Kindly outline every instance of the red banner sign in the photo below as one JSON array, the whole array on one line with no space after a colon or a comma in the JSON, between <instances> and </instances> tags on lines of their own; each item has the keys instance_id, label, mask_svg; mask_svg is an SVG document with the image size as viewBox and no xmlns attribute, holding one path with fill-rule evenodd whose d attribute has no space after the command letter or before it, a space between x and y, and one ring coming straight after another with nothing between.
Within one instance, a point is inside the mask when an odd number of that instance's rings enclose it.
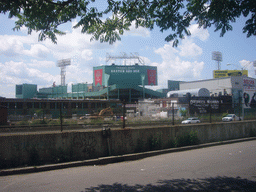
<instances>
[{"instance_id":1,"label":"red banner sign","mask_svg":"<svg viewBox=\"0 0 256 192\"><path fill-rule=\"evenodd\" d=\"M102 86L102 76L103 70L101 69L97 69L99 70L94 70L95 85L96 87L98 83Z\"/></svg>"},{"instance_id":2,"label":"red banner sign","mask_svg":"<svg viewBox=\"0 0 256 192\"><path fill-rule=\"evenodd\" d=\"M148 68L147 72L148 78L148 85L152 85L150 84L156 85L156 70L149 70Z\"/></svg>"}]
</instances>

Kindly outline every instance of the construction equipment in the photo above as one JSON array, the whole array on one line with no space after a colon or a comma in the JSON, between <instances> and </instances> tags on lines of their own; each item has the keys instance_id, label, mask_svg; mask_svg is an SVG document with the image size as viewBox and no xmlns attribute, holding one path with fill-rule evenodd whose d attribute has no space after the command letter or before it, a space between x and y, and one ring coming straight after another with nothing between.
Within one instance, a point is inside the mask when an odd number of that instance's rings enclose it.
<instances>
[{"instance_id":1,"label":"construction equipment","mask_svg":"<svg viewBox=\"0 0 256 192\"><path fill-rule=\"evenodd\" d=\"M104 109L103 109L99 112L99 116L102 117L108 116L109 118L109 116L113 117L114 115L114 114L111 108L109 107Z\"/></svg>"},{"instance_id":2,"label":"construction equipment","mask_svg":"<svg viewBox=\"0 0 256 192\"><path fill-rule=\"evenodd\" d=\"M102 109L98 114L94 114L92 115L86 114L86 116L84 116L80 117L80 120L85 119L102 119L109 118L113 118L114 116L113 110L109 107L108 108Z\"/></svg>"}]
</instances>

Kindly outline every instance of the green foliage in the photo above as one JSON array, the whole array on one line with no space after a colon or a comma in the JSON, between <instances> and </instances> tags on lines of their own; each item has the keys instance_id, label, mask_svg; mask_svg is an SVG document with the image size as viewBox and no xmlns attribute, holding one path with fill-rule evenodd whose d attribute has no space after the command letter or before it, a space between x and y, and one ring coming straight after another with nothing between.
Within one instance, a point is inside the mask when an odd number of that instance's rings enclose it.
<instances>
[{"instance_id":1,"label":"green foliage","mask_svg":"<svg viewBox=\"0 0 256 192\"><path fill-rule=\"evenodd\" d=\"M63 123L70 125L77 125L77 121L75 120L67 120Z\"/></svg>"},{"instance_id":2,"label":"green foliage","mask_svg":"<svg viewBox=\"0 0 256 192\"><path fill-rule=\"evenodd\" d=\"M227 116L229 114L227 113L223 113L222 116L223 117Z\"/></svg>"},{"instance_id":3,"label":"green foliage","mask_svg":"<svg viewBox=\"0 0 256 192\"><path fill-rule=\"evenodd\" d=\"M41 164L40 159L38 152L38 150L34 147L33 146L29 152L29 161L28 165L40 165Z\"/></svg>"},{"instance_id":4,"label":"green foliage","mask_svg":"<svg viewBox=\"0 0 256 192\"><path fill-rule=\"evenodd\" d=\"M176 147L176 140L174 139L169 139L168 144L167 142L166 148L172 148Z\"/></svg>"},{"instance_id":5,"label":"green foliage","mask_svg":"<svg viewBox=\"0 0 256 192\"><path fill-rule=\"evenodd\" d=\"M64 149L60 147L56 150L52 150L50 151L51 157L51 163L58 163L71 161L73 157L73 153L72 150L62 150Z\"/></svg>"},{"instance_id":6,"label":"green foliage","mask_svg":"<svg viewBox=\"0 0 256 192\"><path fill-rule=\"evenodd\" d=\"M60 120L49 120L47 124L50 125L60 125Z\"/></svg>"},{"instance_id":7,"label":"green foliage","mask_svg":"<svg viewBox=\"0 0 256 192\"><path fill-rule=\"evenodd\" d=\"M145 151L143 149L143 144L144 146L142 139L138 138L137 140L137 144L134 151L136 153Z\"/></svg>"},{"instance_id":8,"label":"green foliage","mask_svg":"<svg viewBox=\"0 0 256 192\"><path fill-rule=\"evenodd\" d=\"M180 113L182 117L186 117L187 113L187 110L186 109L182 109L181 108Z\"/></svg>"},{"instance_id":9,"label":"green foliage","mask_svg":"<svg viewBox=\"0 0 256 192\"><path fill-rule=\"evenodd\" d=\"M175 140L175 147L179 147L186 146L195 145L200 143L200 141L197 136L197 132L195 131L191 131L191 132L181 136L178 136Z\"/></svg>"},{"instance_id":10,"label":"green foliage","mask_svg":"<svg viewBox=\"0 0 256 192\"><path fill-rule=\"evenodd\" d=\"M150 138L149 136L148 142L149 150L154 150L161 149L162 143L160 137L155 137L151 136Z\"/></svg>"},{"instance_id":11,"label":"green foliage","mask_svg":"<svg viewBox=\"0 0 256 192\"><path fill-rule=\"evenodd\" d=\"M207 28L214 26L215 31L220 31L220 36L222 36L228 31L232 30L232 24L242 15L248 18L242 31L249 37L256 34L256 16L255 12L256 0L190 0L186 1L182 0L135 0L131 1L126 0L120 1L108 0L99 2L106 6L105 10L99 11L96 6L94 0L69 0L65 1L39 0L22 1L10 0L10 1L0 1L0 13L9 13L10 18L15 17L18 19L13 30L19 30L23 26L28 27L28 35L33 31L39 32L39 40L41 41L50 38L52 42L57 43L57 35L63 35L66 33L59 30L58 26L64 23L69 22L78 17L81 18L74 27L76 28L81 27L81 32L93 35L91 40L98 40L101 42L108 42L111 44L118 40L121 40L121 35L130 28L134 21L136 27L144 27L150 30L157 26L161 32L169 30L171 33L164 39L167 41L173 41L173 45L177 46L179 40L190 34L188 29L192 21L197 22L200 27Z\"/></svg>"},{"instance_id":12,"label":"green foliage","mask_svg":"<svg viewBox=\"0 0 256 192\"><path fill-rule=\"evenodd\" d=\"M34 120L29 124L32 125L42 125L47 124L47 121L43 120Z\"/></svg>"},{"instance_id":13,"label":"green foliage","mask_svg":"<svg viewBox=\"0 0 256 192\"><path fill-rule=\"evenodd\" d=\"M89 123L96 125L98 125L104 123L104 121L102 119L98 118L94 119L91 119L91 122Z\"/></svg>"},{"instance_id":14,"label":"green foliage","mask_svg":"<svg viewBox=\"0 0 256 192\"><path fill-rule=\"evenodd\" d=\"M28 121L24 120L22 121L20 121L15 124L17 125L29 125L30 123Z\"/></svg>"},{"instance_id":15,"label":"green foliage","mask_svg":"<svg viewBox=\"0 0 256 192\"><path fill-rule=\"evenodd\" d=\"M256 137L256 130L250 129L250 131L249 136L252 137Z\"/></svg>"}]
</instances>

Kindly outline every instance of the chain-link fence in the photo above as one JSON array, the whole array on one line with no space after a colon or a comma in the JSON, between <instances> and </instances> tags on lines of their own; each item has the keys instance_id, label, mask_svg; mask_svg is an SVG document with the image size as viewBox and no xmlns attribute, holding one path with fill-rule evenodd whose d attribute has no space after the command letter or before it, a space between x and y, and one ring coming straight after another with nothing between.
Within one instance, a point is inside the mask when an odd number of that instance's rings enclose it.
<instances>
[{"instance_id":1,"label":"chain-link fence","mask_svg":"<svg viewBox=\"0 0 256 192\"><path fill-rule=\"evenodd\" d=\"M9 115L8 116L8 123L12 126L35 126L39 125L56 126L61 126L61 131L64 125L66 127L88 128L101 127L106 124L110 125L113 127L118 127L145 126L166 124L171 125L181 124L185 120L191 117L196 117L197 120L193 121L193 118L190 123L205 123L220 122L224 120L222 118L229 114L233 114L236 115L229 120L236 120L234 121L243 120L251 120L256 119L256 108L252 107L248 107L243 103L221 103L213 101L204 102L198 101L189 102L189 104L185 103L172 102L165 104L152 101L142 101L144 102L132 103L134 104L127 103L119 104L114 107L98 108L90 111L92 113L87 113L76 107L67 109L63 106L56 110L52 111L48 109L41 109L29 115L20 115L18 110Z\"/></svg>"}]
</instances>

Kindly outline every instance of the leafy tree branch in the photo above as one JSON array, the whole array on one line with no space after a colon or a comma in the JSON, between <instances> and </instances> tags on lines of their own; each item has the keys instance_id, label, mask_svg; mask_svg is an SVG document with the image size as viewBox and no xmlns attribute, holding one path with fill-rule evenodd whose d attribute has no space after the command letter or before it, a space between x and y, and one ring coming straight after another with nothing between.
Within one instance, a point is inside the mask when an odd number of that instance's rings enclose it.
<instances>
[{"instance_id":1,"label":"leafy tree branch","mask_svg":"<svg viewBox=\"0 0 256 192\"><path fill-rule=\"evenodd\" d=\"M177 46L178 42L186 36L190 35L189 28L192 22L196 22L201 27L205 28L214 27L215 31L220 31L220 36L224 36L225 33L232 30L232 24L241 16L248 18L242 30L248 38L256 34L256 0L105 0L106 6L105 10L98 11L96 1L101 3L104 1L90 0L2 0L0 3L0 13L9 14L10 18L15 17L18 19L15 24L14 30L18 30L23 26L28 27L28 35L33 31L39 32L39 39L41 41L50 38L52 42L57 43L57 36L66 34L58 29L60 25L71 21L76 18L80 19L74 27L77 28L81 27L81 32L93 35L91 40L98 40L101 42L108 42L111 44L120 39L124 32L129 30L134 21L136 27L144 27L151 30L158 27L161 32L168 31L169 33L165 39L167 41L173 41L173 45Z\"/></svg>"}]
</instances>

